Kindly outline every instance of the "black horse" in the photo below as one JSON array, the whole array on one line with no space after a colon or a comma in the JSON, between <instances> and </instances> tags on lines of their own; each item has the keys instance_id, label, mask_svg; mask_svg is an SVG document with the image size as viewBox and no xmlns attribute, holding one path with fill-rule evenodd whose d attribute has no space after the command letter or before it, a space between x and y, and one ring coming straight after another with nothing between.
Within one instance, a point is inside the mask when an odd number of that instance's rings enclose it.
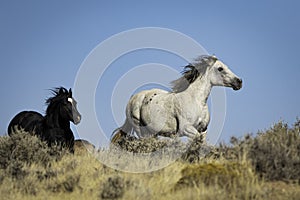
<instances>
[{"instance_id":1,"label":"black horse","mask_svg":"<svg viewBox=\"0 0 300 200\"><path fill-rule=\"evenodd\" d=\"M71 89L68 90L62 87L52 90L54 96L47 99L46 103L48 106L46 110L46 115L44 116L37 112L33 111L23 111L17 114L11 121L8 127L8 134L11 135L18 129L22 129L38 136L43 140L47 142L49 146L53 145L53 144L65 147L67 147L73 154L74 150L74 138L73 133L70 128L70 121L77 125L80 122L81 116L77 109L77 103L73 97Z\"/></svg>"}]
</instances>

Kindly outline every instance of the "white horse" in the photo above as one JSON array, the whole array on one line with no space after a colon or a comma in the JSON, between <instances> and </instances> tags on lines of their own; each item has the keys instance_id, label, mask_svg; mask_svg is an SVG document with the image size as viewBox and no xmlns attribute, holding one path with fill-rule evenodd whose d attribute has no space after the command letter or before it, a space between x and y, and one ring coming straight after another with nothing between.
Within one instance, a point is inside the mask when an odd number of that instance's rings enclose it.
<instances>
[{"instance_id":1,"label":"white horse","mask_svg":"<svg viewBox=\"0 0 300 200\"><path fill-rule=\"evenodd\" d=\"M203 55L196 59L195 62L184 67L183 76L172 82L172 92L159 89L144 90L132 96L129 101L126 108L126 119L124 125L116 130L112 135L111 142L114 143L121 137L136 134L138 138L142 138L158 136L165 136L169 137L173 135L184 136L191 138L201 134L206 138L206 132L210 119L207 100L213 86L221 86L230 87L238 91L242 86L242 79L238 77L222 62L214 56Z\"/></svg>"}]
</instances>

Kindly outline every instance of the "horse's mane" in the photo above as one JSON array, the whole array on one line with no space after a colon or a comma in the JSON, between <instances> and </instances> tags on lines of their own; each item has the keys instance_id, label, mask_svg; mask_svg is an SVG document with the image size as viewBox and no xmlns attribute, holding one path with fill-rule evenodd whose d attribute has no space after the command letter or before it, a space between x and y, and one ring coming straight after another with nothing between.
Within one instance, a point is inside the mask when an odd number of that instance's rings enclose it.
<instances>
[{"instance_id":1,"label":"horse's mane","mask_svg":"<svg viewBox=\"0 0 300 200\"><path fill-rule=\"evenodd\" d=\"M184 69L182 73L183 76L178 79L171 82L172 87L172 91L176 93L182 92L182 91L186 90L189 86L191 84L200 76L201 76L206 73L207 68L213 65L217 60L217 58L215 56L203 55L196 58L194 63L191 63L184 67Z\"/></svg>"},{"instance_id":2,"label":"horse's mane","mask_svg":"<svg viewBox=\"0 0 300 200\"><path fill-rule=\"evenodd\" d=\"M61 103L63 99L65 99L69 97L71 98L72 97L72 93L71 89L69 92L66 88L62 87L56 87L58 88L50 89L51 93L52 91L53 97L48 97L50 98L46 99L46 105L48 105L48 107L46 111L47 114L56 104Z\"/></svg>"}]
</instances>

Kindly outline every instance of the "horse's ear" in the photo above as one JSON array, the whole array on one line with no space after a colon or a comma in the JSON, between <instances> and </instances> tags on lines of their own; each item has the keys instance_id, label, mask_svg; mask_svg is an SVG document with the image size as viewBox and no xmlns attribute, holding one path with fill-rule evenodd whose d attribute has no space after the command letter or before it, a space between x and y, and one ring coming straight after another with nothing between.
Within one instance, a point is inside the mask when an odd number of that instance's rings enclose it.
<instances>
[{"instance_id":1,"label":"horse's ear","mask_svg":"<svg viewBox=\"0 0 300 200\"><path fill-rule=\"evenodd\" d=\"M69 92L69 96L72 97L72 91L70 87Z\"/></svg>"},{"instance_id":2,"label":"horse's ear","mask_svg":"<svg viewBox=\"0 0 300 200\"><path fill-rule=\"evenodd\" d=\"M64 92L63 88L60 88L58 92L58 94L63 94Z\"/></svg>"},{"instance_id":3,"label":"horse's ear","mask_svg":"<svg viewBox=\"0 0 300 200\"><path fill-rule=\"evenodd\" d=\"M216 56L214 55L207 57L206 62L207 64L212 65L218 60Z\"/></svg>"}]
</instances>

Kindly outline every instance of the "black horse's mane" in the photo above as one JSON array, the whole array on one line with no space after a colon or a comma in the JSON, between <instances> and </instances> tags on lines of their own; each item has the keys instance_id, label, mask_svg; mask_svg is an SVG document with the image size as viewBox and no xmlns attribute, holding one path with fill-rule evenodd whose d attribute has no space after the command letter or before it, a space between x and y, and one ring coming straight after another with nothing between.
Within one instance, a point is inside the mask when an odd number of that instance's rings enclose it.
<instances>
[{"instance_id":1,"label":"black horse's mane","mask_svg":"<svg viewBox=\"0 0 300 200\"><path fill-rule=\"evenodd\" d=\"M198 77L203 75L206 71L208 67L212 66L218 59L214 56L207 55L203 55L196 58L194 63L189 63L188 65L184 67L184 69L182 73L182 77L181 77L178 79L171 82L173 92L178 93L183 91L189 87L189 85L193 83Z\"/></svg>"},{"instance_id":2,"label":"black horse's mane","mask_svg":"<svg viewBox=\"0 0 300 200\"><path fill-rule=\"evenodd\" d=\"M56 87L58 88L50 89L51 93L52 91L53 97L48 97L50 98L46 99L46 104L49 105L49 104L57 101L61 101L63 98L70 97L71 99L72 95L72 92L67 90L66 88L62 87Z\"/></svg>"},{"instance_id":3,"label":"black horse's mane","mask_svg":"<svg viewBox=\"0 0 300 200\"><path fill-rule=\"evenodd\" d=\"M57 106L54 105L61 104L61 102L66 100L68 98L72 98L72 93L71 89L69 92L66 88L62 87L56 87L58 88L50 89L51 93L52 91L53 96L46 99L46 105L48 106L46 111L46 115L47 114L52 111L53 108Z\"/></svg>"}]
</instances>

